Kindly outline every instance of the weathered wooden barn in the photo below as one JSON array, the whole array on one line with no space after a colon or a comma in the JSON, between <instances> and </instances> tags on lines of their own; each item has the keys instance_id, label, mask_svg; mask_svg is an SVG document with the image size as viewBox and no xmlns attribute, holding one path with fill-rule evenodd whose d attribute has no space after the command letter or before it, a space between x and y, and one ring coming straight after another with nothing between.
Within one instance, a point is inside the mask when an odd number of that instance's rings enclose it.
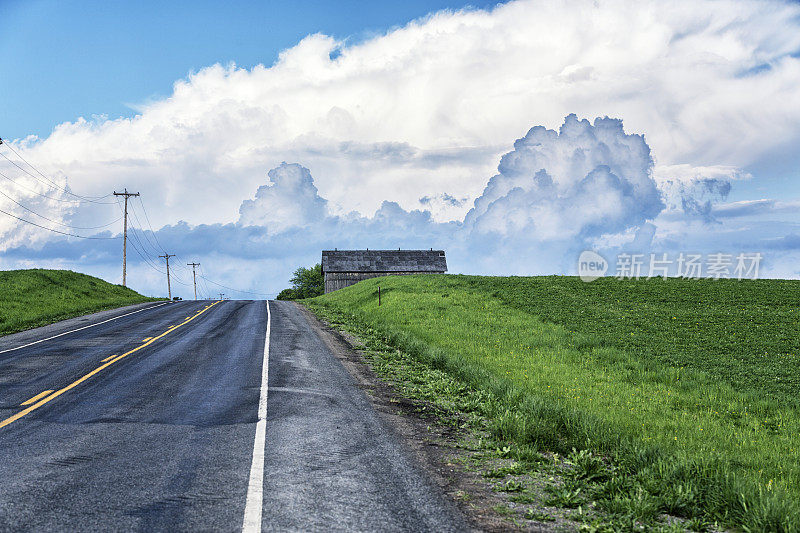
<instances>
[{"instance_id":1,"label":"weathered wooden barn","mask_svg":"<svg viewBox=\"0 0 800 533\"><path fill-rule=\"evenodd\" d=\"M322 251L322 271L324 278L324 292L328 293L354 284L361 280L388 275L403 275L425 273L444 273L448 270L444 250L432 250L328 250Z\"/></svg>"}]
</instances>

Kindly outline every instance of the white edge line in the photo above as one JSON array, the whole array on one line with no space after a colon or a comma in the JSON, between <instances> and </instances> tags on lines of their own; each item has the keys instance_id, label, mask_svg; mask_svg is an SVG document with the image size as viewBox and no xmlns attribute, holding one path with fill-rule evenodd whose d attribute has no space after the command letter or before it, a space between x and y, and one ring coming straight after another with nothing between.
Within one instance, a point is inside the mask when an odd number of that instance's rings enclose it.
<instances>
[{"instance_id":1,"label":"white edge line","mask_svg":"<svg viewBox=\"0 0 800 533\"><path fill-rule=\"evenodd\" d=\"M31 346L66 335L72 333L96 326L119 319L120 318L165 305L170 302L166 302L128 313L97 323L85 326L43 339L38 340L21 346L0 351L1 354L17 350Z\"/></svg>"},{"instance_id":2,"label":"white edge line","mask_svg":"<svg viewBox=\"0 0 800 533\"><path fill-rule=\"evenodd\" d=\"M254 443L252 461L250 472L242 531L246 533L259 533L262 528L263 484L265 448L267 408L268 386L269 348L271 322L269 302L267 299L267 324L265 344L262 368L262 378Z\"/></svg>"}]
</instances>

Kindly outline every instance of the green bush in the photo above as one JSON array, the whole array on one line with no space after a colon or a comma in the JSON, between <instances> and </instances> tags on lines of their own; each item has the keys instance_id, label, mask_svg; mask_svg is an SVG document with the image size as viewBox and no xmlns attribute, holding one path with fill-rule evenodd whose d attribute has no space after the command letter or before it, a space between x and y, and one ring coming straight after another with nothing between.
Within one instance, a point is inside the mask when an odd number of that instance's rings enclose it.
<instances>
[{"instance_id":1,"label":"green bush","mask_svg":"<svg viewBox=\"0 0 800 533\"><path fill-rule=\"evenodd\" d=\"M310 268L300 267L296 269L291 279L292 287L281 291L277 297L278 300L296 300L315 297L323 294L324 290L324 279L322 273L321 264L317 264Z\"/></svg>"},{"instance_id":2,"label":"green bush","mask_svg":"<svg viewBox=\"0 0 800 533\"><path fill-rule=\"evenodd\" d=\"M295 300L296 298L294 289L288 288L283 290L277 295L276 299L279 300Z\"/></svg>"}]
</instances>

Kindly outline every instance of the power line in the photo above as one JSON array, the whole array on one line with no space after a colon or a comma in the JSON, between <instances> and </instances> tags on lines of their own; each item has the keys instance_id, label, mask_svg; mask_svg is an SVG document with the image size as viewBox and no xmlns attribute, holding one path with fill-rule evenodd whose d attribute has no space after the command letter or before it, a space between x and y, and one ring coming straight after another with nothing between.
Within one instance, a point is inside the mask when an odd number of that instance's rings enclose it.
<instances>
[{"instance_id":1,"label":"power line","mask_svg":"<svg viewBox=\"0 0 800 533\"><path fill-rule=\"evenodd\" d=\"M130 243L133 247L135 251L147 266L154 270L162 275L166 273L164 270L160 270L152 261L152 260L147 257L146 252L141 252L137 246L134 240L131 240ZM177 281L181 285L187 286L187 284L183 282L178 279L173 279L173 281ZM174 274L172 274L172 278L174 278Z\"/></svg>"},{"instance_id":2,"label":"power line","mask_svg":"<svg viewBox=\"0 0 800 533\"><path fill-rule=\"evenodd\" d=\"M149 255L146 248L142 243L137 234L133 231L134 227L130 227L131 234L133 238L129 240L137 254L149 267L161 274L165 274L165 271L160 270L148 256ZM123 208L119 201L116 202L121 213Z\"/></svg>"},{"instance_id":3,"label":"power line","mask_svg":"<svg viewBox=\"0 0 800 533\"><path fill-rule=\"evenodd\" d=\"M146 255L146 252L141 252L138 247L132 239L130 242L133 247L135 252L136 252L146 265L161 274L165 274L165 271L160 270Z\"/></svg>"},{"instance_id":4,"label":"power line","mask_svg":"<svg viewBox=\"0 0 800 533\"><path fill-rule=\"evenodd\" d=\"M177 255L176 256L178 262L177 264L179 268L186 272L188 274L189 270L188 267L182 264L186 262L188 265L188 262L184 260L183 256ZM177 279L181 279L174 273L174 268L173 271L173 277L174 275ZM187 281L186 285L190 285Z\"/></svg>"},{"instance_id":5,"label":"power line","mask_svg":"<svg viewBox=\"0 0 800 533\"><path fill-rule=\"evenodd\" d=\"M51 219L42 215L30 208L17 201L9 195L0 190L0 194L7 198L20 207L33 214L43 219L61 226L73 229L86 230L100 229L111 225L121 220L121 217L111 222L100 226L88 227L73 226L56 220Z\"/></svg>"},{"instance_id":6,"label":"power line","mask_svg":"<svg viewBox=\"0 0 800 533\"><path fill-rule=\"evenodd\" d=\"M200 265L201 280L204 290L205 295L206 294L207 298L210 298L211 294L211 290L209 288L207 283L203 277L203 269Z\"/></svg>"},{"instance_id":7,"label":"power line","mask_svg":"<svg viewBox=\"0 0 800 533\"><path fill-rule=\"evenodd\" d=\"M100 200L107 198L112 195L107 195L99 197L85 197L72 192L66 188L59 185L50 178L49 178L29 162L20 154L0 138L0 145L4 145L31 168L39 174L45 181L44 183L82 200L93 203L104 204L109 204L113 202L101 202ZM16 167L35 179L41 182L43 181L34 175L1 152L0 155Z\"/></svg>"},{"instance_id":8,"label":"power line","mask_svg":"<svg viewBox=\"0 0 800 533\"><path fill-rule=\"evenodd\" d=\"M130 212L140 227L136 228L132 224L129 228L129 233L145 253L148 254L148 246L154 250L157 256L161 250L162 253L164 249L158 250L147 237L147 232L141 228L141 224L136 213L133 209L133 203L129 204L131 208ZM190 284L182 279L182 278L175 273L173 268L171 271L171 278L175 281L182 285L187 286ZM177 263L179 267L184 268L181 263ZM159 271L163 274L165 271ZM131 244L135 241L131 240ZM119 206L121 210L123 208Z\"/></svg>"},{"instance_id":9,"label":"power line","mask_svg":"<svg viewBox=\"0 0 800 533\"><path fill-rule=\"evenodd\" d=\"M37 195L47 199L64 203L75 204L81 205L81 200L66 200L61 198L53 197L49 196L38 191L26 185L20 183L4 174L5 173L0 172L0 176L4 178L18 186L23 188Z\"/></svg>"},{"instance_id":10,"label":"power line","mask_svg":"<svg viewBox=\"0 0 800 533\"><path fill-rule=\"evenodd\" d=\"M113 202L103 202L90 198L81 196L71 192L69 189L57 185L50 180L44 181L27 170L9 158L0 151L0 155L27 175L48 186L80 199L76 202L88 202L98 204L110 204ZM106 198L106 196L97 198Z\"/></svg>"},{"instance_id":11,"label":"power line","mask_svg":"<svg viewBox=\"0 0 800 533\"><path fill-rule=\"evenodd\" d=\"M11 146L6 143L5 142L6 147L7 147L21 159L35 170L47 180L55 186L57 186L54 182L42 174L36 169L23 157L15 150ZM0 144L4 144L3 140L0 137ZM19 167L17 168L21 168L16 164L14 165Z\"/></svg>"},{"instance_id":12,"label":"power line","mask_svg":"<svg viewBox=\"0 0 800 533\"><path fill-rule=\"evenodd\" d=\"M155 264L149 256L147 249L140 238L137 234L134 227L130 226L129 231L132 238L129 241L137 255L141 258L144 263L152 269L161 274L166 274L165 270L161 270ZM119 199L116 203L122 213L123 208ZM179 279L174 279L181 285L188 285ZM175 277L173 273L172 277Z\"/></svg>"},{"instance_id":13,"label":"power line","mask_svg":"<svg viewBox=\"0 0 800 533\"><path fill-rule=\"evenodd\" d=\"M278 293L261 293L259 292L242 290L230 287L216 282L207 278L201 274L201 278L209 282L220 287L237 292L256 295L261 296L273 296Z\"/></svg>"},{"instance_id":14,"label":"power line","mask_svg":"<svg viewBox=\"0 0 800 533\"><path fill-rule=\"evenodd\" d=\"M157 238L156 233L152 226L150 222L150 220L143 202L139 197L140 204L144 213L146 220L155 240L158 245L162 250L163 252L163 248Z\"/></svg>"},{"instance_id":15,"label":"power line","mask_svg":"<svg viewBox=\"0 0 800 533\"><path fill-rule=\"evenodd\" d=\"M178 257L178 261L180 261L179 266L180 268L188 273L189 270L187 266L185 266L182 264L184 261L183 257L179 256L176 257ZM188 265L188 261L186 264Z\"/></svg>"},{"instance_id":16,"label":"power line","mask_svg":"<svg viewBox=\"0 0 800 533\"><path fill-rule=\"evenodd\" d=\"M130 206L132 214L137 224L139 229L148 245L157 253L162 253L165 251L156 240L156 245L153 244L142 224L139 218L133 203L131 203ZM141 203L141 197L139 197L140 201Z\"/></svg>"},{"instance_id":17,"label":"power line","mask_svg":"<svg viewBox=\"0 0 800 533\"><path fill-rule=\"evenodd\" d=\"M147 248L142 242L142 241L134 230L134 229L135 228L131 227L129 229L129 233L132 238L131 242L135 241L134 240L138 243L141 248L141 250L145 253L149 255L151 253L150 252Z\"/></svg>"},{"instance_id":18,"label":"power line","mask_svg":"<svg viewBox=\"0 0 800 533\"><path fill-rule=\"evenodd\" d=\"M184 259L180 256L176 254L172 254L176 258L178 262L177 264L178 268L182 269L188 272L190 270L185 266L183 266ZM172 276L182 284L188 286L192 285L188 282L184 282L176 273L174 267L172 270Z\"/></svg>"},{"instance_id":19,"label":"power line","mask_svg":"<svg viewBox=\"0 0 800 533\"><path fill-rule=\"evenodd\" d=\"M136 212L135 203L131 203L130 206L132 215L138 225L138 230L142 237L137 237L132 226L130 229L135 238L139 239L139 243L143 250L147 248L142 241L155 251L156 254L162 253L166 253L157 238L148 219L148 225L151 231L152 238L144 228ZM185 281L177 274L174 268L171 271L171 277L180 284L189 287L190 283ZM178 267L187 271L189 269L182 265L183 259L178 257ZM145 214L144 205L140 195L139 200ZM156 244L152 244L154 240Z\"/></svg>"},{"instance_id":20,"label":"power line","mask_svg":"<svg viewBox=\"0 0 800 533\"><path fill-rule=\"evenodd\" d=\"M137 253L140 248L142 253L139 254L142 259L152 265L155 265L149 257L150 254L148 252L137 235L133 232L133 228L130 228L130 234L133 238L128 241L132 244L137 251ZM164 272L157 269L160 273L164 274ZM136 245L138 242L138 246Z\"/></svg>"},{"instance_id":21,"label":"power line","mask_svg":"<svg viewBox=\"0 0 800 533\"><path fill-rule=\"evenodd\" d=\"M139 243L143 250L148 250L143 241L148 244L155 252L157 256L160 252L147 237L147 232L141 228L134 228L132 225L129 230L133 236ZM175 272L175 268L171 268L171 276L173 280L184 286L190 286L189 282L185 281ZM183 258L177 256L179 263L177 263L178 267L187 271L189 269L182 265ZM137 236L135 229L138 229L138 231L143 237ZM139 222L139 220L134 211L133 214L134 218ZM165 253L162 247L160 251Z\"/></svg>"},{"instance_id":22,"label":"power line","mask_svg":"<svg viewBox=\"0 0 800 533\"><path fill-rule=\"evenodd\" d=\"M0 209L0 212L6 215L21 221L32 225L58 234L85 239L102 240L114 240L120 237L111 237L89 236L84 236L67 232L65 232L44 226L28 220L22 218Z\"/></svg>"},{"instance_id":23,"label":"power line","mask_svg":"<svg viewBox=\"0 0 800 533\"><path fill-rule=\"evenodd\" d=\"M17 168L29 176L33 178L41 183L45 183L48 187L52 187L60 190L64 190L49 179L45 177L45 181L34 175L4 154L5 153L0 152L0 155Z\"/></svg>"}]
</instances>

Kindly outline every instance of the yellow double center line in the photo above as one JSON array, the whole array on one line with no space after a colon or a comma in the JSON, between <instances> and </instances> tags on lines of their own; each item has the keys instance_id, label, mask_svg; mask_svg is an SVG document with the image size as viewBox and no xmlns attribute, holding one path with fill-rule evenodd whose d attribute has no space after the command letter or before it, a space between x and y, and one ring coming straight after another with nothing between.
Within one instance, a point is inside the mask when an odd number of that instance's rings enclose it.
<instances>
[{"instance_id":1,"label":"yellow double center line","mask_svg":"<svg viewBox=\"0 0 800 533\"><path fill-rule=\"evenodd\" d=\"M163 333L157 336L129 351L112 359L108 359L106 363L100 366L64 387L48 395L32 405L10 417L0 422L0 428L4 427L12 423L49 402L80 384L106 368L126 357L148 346L184 325L190 322L207 311L208 309L221 302L217 301L201 310L177 325L171 326Z\"/></svg>"}]
</instances>

